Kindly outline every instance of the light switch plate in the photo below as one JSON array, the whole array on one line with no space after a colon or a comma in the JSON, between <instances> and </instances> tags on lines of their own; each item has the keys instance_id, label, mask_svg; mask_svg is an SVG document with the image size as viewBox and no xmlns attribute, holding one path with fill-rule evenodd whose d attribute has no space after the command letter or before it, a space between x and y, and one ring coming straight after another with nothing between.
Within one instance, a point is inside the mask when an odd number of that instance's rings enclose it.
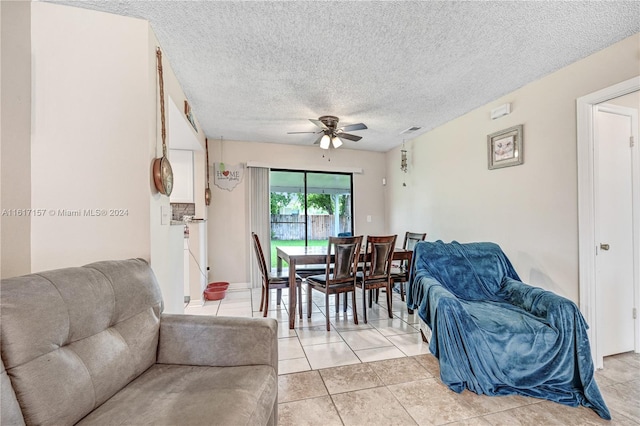
<instances>
[{"instance_id":1,"label":"light switch plate","mask_svg":"<svg viewBox=\"0 0 640 426\"><path fill-rule=\"evenodd\" d=\"M168 225L170 224L171 216L171 207L169 206L165 205L161 206L161 225Z\"/></svg>"}]
</instances>

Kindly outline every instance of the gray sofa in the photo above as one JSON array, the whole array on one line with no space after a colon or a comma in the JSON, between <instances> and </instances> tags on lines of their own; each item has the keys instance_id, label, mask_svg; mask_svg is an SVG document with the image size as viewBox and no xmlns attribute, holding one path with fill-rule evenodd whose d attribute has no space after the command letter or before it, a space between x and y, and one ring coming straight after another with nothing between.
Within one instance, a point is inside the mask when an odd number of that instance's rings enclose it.
<instances>
[{"instance_id":1,"label":"gray sofa","mask_svg":"<svg viewBox=\"0 0 640 426\"><path fill-rule=\"evenodd\" d=\"M0 291L0 342L2 365L0 373L0 423L4 425L25 424L54 425L84 424L179 425L246 425L277 424L277 322L272 319L234 318L162 314L162 298L153 272L143 259L131 259L122 261L103 261L84 266L50 271L2 280Z\"/></svg>"}]
</instances>

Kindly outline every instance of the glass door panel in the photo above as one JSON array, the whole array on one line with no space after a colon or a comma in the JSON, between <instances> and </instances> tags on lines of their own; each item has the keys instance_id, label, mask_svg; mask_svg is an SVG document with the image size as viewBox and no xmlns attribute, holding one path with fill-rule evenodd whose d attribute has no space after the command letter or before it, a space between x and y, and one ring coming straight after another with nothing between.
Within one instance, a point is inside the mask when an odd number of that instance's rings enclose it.
<instances>
[{"instance_id":1,"label":"glass door panel","mask_svg":"<svg viewBox=\"0 0 640 426\"><path fill-rule=\"evenodd\" d=\"M325 245L329 236L343 236L352 235L351 194L351 175L331 173L307 172L307 204L308 208L307 225L307 233L309 241L319 241Z\"/></svg>"},{"instance_id":2,"label":"glass door panel","mask_svg":"<svg viewBox=\"0 0 640 426\"><path fill-rule=\"evenodd\" d=\"M293 245L298 246L325 246L329 236L344 236L353 234L352 199L352 175L341 173L315 172L283 170L270 170L271 237L272 267L276 265L276 253L275 246Z\"/></svg>"}]
</instances>

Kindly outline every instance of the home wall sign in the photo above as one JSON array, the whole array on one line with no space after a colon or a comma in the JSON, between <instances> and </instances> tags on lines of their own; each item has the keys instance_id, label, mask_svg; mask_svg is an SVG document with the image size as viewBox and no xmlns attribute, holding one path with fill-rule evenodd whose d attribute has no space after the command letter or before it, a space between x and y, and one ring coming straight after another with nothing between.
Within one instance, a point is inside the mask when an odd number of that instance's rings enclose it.
<instances>
[{"instance_id":1,"label":"home wall sign","mask_svg":"<svg viewBox=\"0 0 640 426\"><path fill-rule=\"evenodd\" d=\"M244 172L244 164L229 165L222 162L214 163L214 184L219 188L231 191L241 182Z\"/></svg>"}]
</instances>

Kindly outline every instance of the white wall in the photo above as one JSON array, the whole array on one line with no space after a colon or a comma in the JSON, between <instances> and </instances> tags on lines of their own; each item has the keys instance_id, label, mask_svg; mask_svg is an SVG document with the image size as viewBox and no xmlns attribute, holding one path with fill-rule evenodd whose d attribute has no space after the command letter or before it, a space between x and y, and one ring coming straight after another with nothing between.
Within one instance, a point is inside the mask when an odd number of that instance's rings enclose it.
<instances>
[{"instance_id":1,"label":"white wall","mask_svg":"<svg viewBox=\"0 0 640 426\"><path fill-rule=\"evenodd\" d=\"M492 241L500 244L524 281L556 292L578 302L578 237L576 139L576 98L638 75L640 70L639 52L640 36L635 35L520 89L416 138L407 144L409 153L409 170L406 189L402 187L402 177L399 168L399 148L388 152L386 160L389 173L386 201L390 230L401 234L406 230L428 232L427 240ZM524 165L492 170L487 169L487 135L518 124L524 124ZM490 110L506 102L512 104L512 114L496 120L490 120Z\"/></svg>"},{"instance_id":2,"label":"white wall","mask_svg":"<svg viewBox=\"0 0 640 426\"><path fill-rule=\"evenodd\" d=\"M177 225L169 226L161 222L162 209L167 209L170 213L170 202L169 197L159 194L155 188L152 177L152 170L153 160L162 156L162 144L158 76L156 54L156 48L160 44L149 26L148 47L147 51L149 64L148 71L149 90L151 94L148 104L150 110L148 126L152 135L151 142L148 147L147 182L151 196L149 200L150 248L151 265L157 278L162 291L165 304L165 312L172 313L180 313L184 311L184 285L183 281L184 271L184 248L183 225ZM171 145L171 123L181 117L173 117L169 120L169 104L173 99L179 104L184 100L185 96L171 67L170 59L163 50L162 57L165 103L165 114L168 149ZM196 175L204 170L204 156L195 156L194 164ZM204 150L204 135L189 130L199 142ZM203 194L205 184L195 181L195 192L200 187ZM200 200L196 200L196 214L198 214L198 206L205 204L203 195ZM199 207L202 212L204 207Z\"/></svg>"},{"instance_id":3,"label":"white wall","mask_svg":"<svg viewBox=\"0 0 640 426\"><path fill-rule=\"evenodd\" d=\"M77 8L38 2L12 3L2 11L13 11L7 20L14 24L3 28L3 41L6 32L15 39L28 35L15 51L2 48L3 61L7 55L20 60L15 70L22 73L12 97L2 99L15 105L12 111L11 144L6 144L3 114L3 153L8 151L10 167L3 168L3 207L44 209L45 215L31 218L24 227L25 232L2 232L2 248L13 255L3 257L3 264L20 265L19 259L25 266L2 271L4 277L48 269L80 265L99 260L141 257L150 261L162 290L166 312L182 312L183 300L182 265L183 236L181 227L161 223L161 209L169 206L169 199L156 191L152 176L153 159L162 156L156 61L157 39L146 21ZM164 55L165 98L184 99L184 94L170 66L170 59ZM108 216L89 216L90 211L106 210ZM109 217L111 210L123 210L123 215ZM198 167L202 176L205 161L202 155ZM26 98L27 111L15 101ZM195 136L204 149L204 135ZM17 205L25 197L28 205ZM199 185L204 192L204 182Z\"/></svg>"},{"instance_id":4,"label":"white wall","mask_svg":"<svg viewBox=\"0 0 640 426\"><path fill-rule=\"evenodd\" d=\"M47 209L47 214L32 219L31 270L35 271L83 264L97 260L137 257L149 258L149 228L148 145L149 137L146 116L149 99L147 49L148 25L145 21L44 3L32 3L32 44L33 66L32 78L33 124L31 162L32 207ZM125 209L125 216L85 216L84 209L100 209L110 213L111 209ZM81 211L81 215L68 217L60 214L62 210Z\"/></svg>"},{"instance_id":5,"label":"white wall","mask_svg":"<svg viewBox=\"0 0 640 426\"><path fill-rule=\"evenodd\" d=\"M148 32L148 45L146 51L148 66L148 74L147 79L149 98L147 102L148 114L148 129L150 136L148 142L146 155L147 167L147 178L149 213L148 222L150 230L150 264L155 274L162 292L165 312L172 313L183 313L184 298L182 278L184 274L183 249L183 226L172 226L162 222L163 208L170 217L170 198L157 192L153 178L153 164L155 159L163 156L162 145L158 77L156 53L156 48L159 44L150 26ZM163 75L165 82L165 103L169 103L169 87L174 87L174 81L166 55L163 55Z\"/></svg>"},{"instance_id":6,"label":"white wall","mask_svg":"<svg viewBox=\"0 0 640 426\"><path fill-rule=\"evenodd\" d=\"M315 146L304 146L256 143L224 140L223 144L222 159L226 165L251 162L264 163L274 168L307 169L322 169L336 171L341 168L362 168L363 174L354 174L354 229L356 234L380 234L385 232L384 194L382 190L382 179L385 175L384 153L358 151L345 149L331 150L331 162L321 156L326 152ZM209 281L226 281L234 283L249 283L250 239L248 204L249 189L246 171L243 180L233 191L223 190L214 185L214 177L211 171L212 202L208 210L208 228L209 240L208 251L209 265L211 269ZM220 139L209 139L210 159L210 167L221 160ZM372 215L372 220L369 224L366 220L367 215Z\"/></svg>"},{"instance_id":7,"label":"white wall","mask_svg":"<svg viewBox=\"0 0 640 426\"><path fill-rule=\"evenodd\" d=\"M29 216L14 216L9 214L18 214L14 209L31 209L31 168L30 163L31 147L30 143L31 111L31 80L30 76L31 64L30 45L31 41L30 2L0 2L1 18L1 114L1 142L0 207L14 212L0 217L1 247L1 258L0 273L2 278L20 275L30 272L31 230L31 221Z\"/></svg>"}]
</instances>

